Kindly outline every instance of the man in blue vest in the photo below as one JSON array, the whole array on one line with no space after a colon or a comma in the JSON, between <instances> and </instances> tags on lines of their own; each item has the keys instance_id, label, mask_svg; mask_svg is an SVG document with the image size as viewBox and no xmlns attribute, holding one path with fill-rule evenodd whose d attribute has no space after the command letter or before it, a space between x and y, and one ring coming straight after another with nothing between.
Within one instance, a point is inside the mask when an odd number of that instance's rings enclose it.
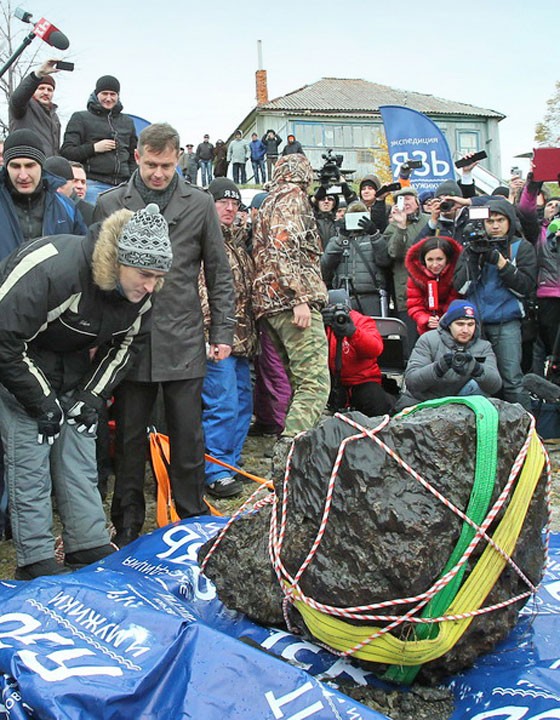
<instances>
[{"instance_id":1,"label":"man in blue vest","mask_svg":"<svg viewBox=\"0 0 560 720\"><path fill-rule=\"evenodd\" d=\"M523 389L521 364L522 346L521 326L524 315L524 302L535 294L537 265L535 249L529 242L521 237L514 206L503 198L493 198L488 202L489 216L484 222L484 234L466 242L464 251L460 256L455 270L454 285L457 291L476 304L481 315L483 335L492 345L503 382L503 396L506 401L519 403L530 411L530 399L528 393Z\"/></svg>"}]
</instances>

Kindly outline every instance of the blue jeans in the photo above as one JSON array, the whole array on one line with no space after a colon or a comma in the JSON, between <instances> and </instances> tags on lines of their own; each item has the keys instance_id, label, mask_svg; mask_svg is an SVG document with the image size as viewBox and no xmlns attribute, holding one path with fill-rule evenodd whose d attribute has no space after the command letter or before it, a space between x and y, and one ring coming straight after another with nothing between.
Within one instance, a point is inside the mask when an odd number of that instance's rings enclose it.
<instances>
[{"instance_id":1,"label":"blue jeans","mask_svg":"<svg viewBox=\"0 0 560 720\"><path fill-rule=\"evenodd\" d=\"M265 163L264 159L259 160L251 160L252 165L253 169L253 179L255 184L263 184L266 182L266 178Z\"/></svg>"},{"instance_id":2,"label":"blue jeans","mask_svg":"<svg viewBox=\"0 0 560 720\"><path fill-rule=\"evenodd\" d=\"M212 171L212 160L200 160L199 165L201 173L201 185L205 187L209 185L213 178Z\"/></svg>"},{"instance_id":3,"label":"blue jeans","mask_svg":"<svg viewBox=\"0 0 560 720\"><path fill-rule=\"evenodd\" d=\"M246 163L233 163L233 170L232 168L233 175L233 179L234 183L239 184L246 184L247 180L246 179Z\"/></svg>"},{"instance_id":4,"label":"blue jeans","mask_svg":"<svg viewBox=\"0 0 560 720\"><path fill-rule=\"evenodd\" d=\"M207 453L237 468L250 423L253 407L249 359L243 357L231 356L219 362L207 361L207 374L204 379L202 395L203 405L203 424ZM211 462L206 462L205 481L210 484L221 478L231 476L234 472Z\"/></svg>"},{"instance_id":5,"label":"blue jeans","mask_svg":"<svg viewBox=\"0 0 560 720\"><path fill-rule=\"evenodd\" d=\"M100 193L112 188L114 186L99 181L91 180L87 180L87 188L85 197L85 201L95 206L97 198Z\"/></svg>"},{"instance_id":6,"label":"blue jeans","mask_svg":"<svg viewBox=\"0 0 560 720\"><path fill-rule=\"evenodd\" d=\"M521 332L521 320L513 320L500 324L483 324L483 331L486 338L491 344L497 360L497 366L503 383L502 392L505 400L513 403L518 402L527 410L531 410L530 396L524 389L522 384L523 374L521 368L522 349Z\"/></svg>"}]
</instances>

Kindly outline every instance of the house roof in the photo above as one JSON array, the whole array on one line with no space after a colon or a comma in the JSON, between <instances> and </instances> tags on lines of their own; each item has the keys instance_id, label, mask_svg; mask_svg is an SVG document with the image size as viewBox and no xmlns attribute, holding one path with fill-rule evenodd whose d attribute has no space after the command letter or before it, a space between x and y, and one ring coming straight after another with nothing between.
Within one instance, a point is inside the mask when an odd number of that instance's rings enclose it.
<instances>
[{"instance_id":1,"label":"house roof","mask_svg":"<svg viewBox=\"0 0 560 720\"><path fill-rule=\"evenodd\" d=\"M398 89L360 79L321 78L323 79L274 99L259 107L259 111L276 111L300 113L307 111L316 114L379 113L379 105L402 105L430 115L466 115L502 119L506 116L496 111L416 92Z\"/></svg>"}]
</instances>

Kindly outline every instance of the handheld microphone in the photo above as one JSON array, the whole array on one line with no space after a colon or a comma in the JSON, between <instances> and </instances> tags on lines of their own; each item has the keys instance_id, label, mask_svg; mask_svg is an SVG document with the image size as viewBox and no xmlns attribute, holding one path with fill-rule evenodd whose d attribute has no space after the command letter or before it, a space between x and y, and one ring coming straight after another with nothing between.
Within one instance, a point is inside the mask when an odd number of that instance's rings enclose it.
<instances>
[{"instance_id":1,"label":"handheld microphone","mask_svg":"<svg viewBox=\"0 0 560 720\"><path fill-rule=\"evenodd\" d=\"M70 44L68 38L54 25L44 18L41 18L34 27L33 34L40 38L53 47L59 50L66 50Z\"/></svg>"},{"instance_id":2,"label":"handheld microphone","mask_svg":"<svg viewBox=\"0 0 560 720\"><path fill-rule=\"evenodd\" d=\"M438 283L435 279L427 281L428 299L428 308L434 315L439 307L438 288Z\"/></svg>"},{"instance_id":3,"label":"handheld microphone","mask_svg":"<svg viewBox=\"0 0 560 720\"><path fill-rule=\"evenodd\" d=\"M540 376L533 373L528 373L523 377L522 384L525 390L539 399L549 403L558 403L560 400L560 387Z\"/></svg>"}]
</instances>

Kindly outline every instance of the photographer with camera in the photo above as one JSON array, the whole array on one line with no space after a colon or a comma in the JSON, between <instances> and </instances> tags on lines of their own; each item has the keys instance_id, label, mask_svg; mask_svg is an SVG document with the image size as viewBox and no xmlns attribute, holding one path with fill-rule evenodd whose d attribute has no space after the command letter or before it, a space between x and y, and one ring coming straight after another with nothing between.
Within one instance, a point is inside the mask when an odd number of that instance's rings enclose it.
<instances>
[{"instance_id":1,"label":"photographer with camera","mask_svg":"<svg viewBox=\"0 0 560 720\"><path fill-rule=\"evenodd\" d=\"M459 258L454 275L454 286L460 294L475 302L480 311L483 334L491 343L497 358L498 368L503 381L503 398L510 402L518 402L529 411L531 407L529 394L523 389L521 364L522 352L521 322L525 312L523 303L535 293L537 267L535 250L531 244L519 235L516 213L514 206L503 198L496 197L487 201L488 216L480 227L470 223L465 228L465 250Z\"/></svg>"},{"instance_id":2,"label":"photographer with camera","mask_svg":"<svg viewBox=\"0 0 560 720\"><path fill-rule=\"evenodd\" d=\"M323 250L329 240L338 233L338 226L336 222L336 216L340 201L338 192L342 194L347 205L357 200L357 195L349 186L341 170L343 155L334 155L331 149L322 155L325 162L318 172L318 177L320 184L311 199Z\"/></svg>"},{"instance_id":3,"label":"photographer with camera","mask_svg":"<svg viewBox=\"0 0 560 720\"><path fill-rule=\"evenodd\" d=\"M339 230L338 234L329 240L321 258L321 269L326 285L335 289L344 289L351 298L352 307L366 315L387 315L387 285L386 270L392 264L386 250L386 245L382 240L378 231L373 235L367 234L360 225L360 221L367 218L367 210L361 202L354 202L348 207L344 220L344 227Z\"/></svg>"},{"instance_id":4,"label":"photographer with camera","mask_svg":"<svg viewBox=\"0 0 560 720\"><path fill-rule=\"evenodd\" d=\"M374 319L351 309L348 295L345 290L330 290L328 304L322 311L329 348L329 367L331 375L331 391L328 404L329 409L335 411L350 407L369 416L383 415L389 412L393 404L391 397L383 389L381 372L377 360L383 349L383 341L379 333Z\"/></svg>"},{"instance_id":5,"label":"photographer with camera","mask_svg":"<svg viewBox=\"0 0 560 720\"><path fill-rule=\"evenodd\" d=\"M474 303L463 300L454 300L442 318L437 329L428 331L419 338L410 356L405 373L405 389L396 406L399 410L422 401L449 396L492 395L500 389L502 383L497 367L496 358L489 341L481 339L480 315Z\"/></svg>"}]
</instances>

